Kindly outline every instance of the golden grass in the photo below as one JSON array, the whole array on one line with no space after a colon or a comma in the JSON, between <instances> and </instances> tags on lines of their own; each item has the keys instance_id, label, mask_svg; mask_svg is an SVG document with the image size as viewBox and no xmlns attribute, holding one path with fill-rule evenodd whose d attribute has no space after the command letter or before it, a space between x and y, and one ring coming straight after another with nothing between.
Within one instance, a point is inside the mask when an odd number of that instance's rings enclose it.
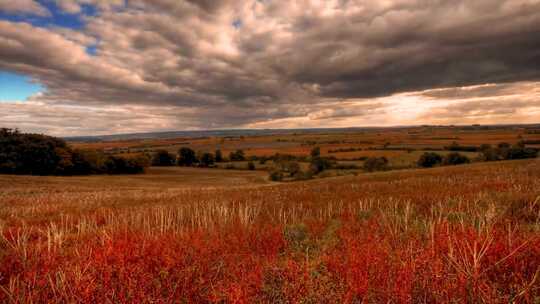
<instances>
[{"instance_id":1,"label":"golden grass","mask_svg":"<svg viewBox=\"0 0 540 304\"><path fill-rule=\"evenodd\" d=\"M540 266L540 161L536 160L485 163L420 170L404 170L281 184L265 184L256 180L264 173L245 171L186 169L153 169L145 176L50 177L0 176L0 244L2 300L6 302L172 302L175 298L190 302L359 302L411 303L420 302L531 303L540 296L540 283L537 278Z\"/></svg>"},{"instance_id":2,"label":"golden grass","mask_svg":"<svg viewBox=\"0 0 540 304\"><path fill-rule=\"evenodd\" d=\"M22 176L0 175L0 194L12 193L21 194L48 192L81 192L104 191L144 190L153 191L164 191L177 189L211 187L245 187L267 184L267 172L257 171L211 169L201 168L175 167L151 167L146 169L146 174L132 175L103 175L67 177L49 176L45 177L37 176Z\"/></svg>"}]
</instances>

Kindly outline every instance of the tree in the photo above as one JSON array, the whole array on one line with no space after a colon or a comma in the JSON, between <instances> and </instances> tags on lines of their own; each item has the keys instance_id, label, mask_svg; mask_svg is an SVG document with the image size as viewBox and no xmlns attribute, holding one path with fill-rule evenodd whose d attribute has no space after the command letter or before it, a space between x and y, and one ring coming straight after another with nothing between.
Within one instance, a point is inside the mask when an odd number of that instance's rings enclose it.
<instances>
[{"instance_id":1,"label":"tree","mask_svg":"<svg viewBox=\"0 0 540 304\"><path fill-rule=\"evenodd\" d=\"M177 161L179 166L191 166L195 163L197 162L195 151L187 147L183 147L179 150L178 155L178 161Z\"/></svg>"},{"instance_id":2,"label":"tree","mask_svg":"<svg viewBox=\"0 0 540 304\"><path fill-rule=\"evenodd\" d=\"M283 173L281 171L277 170L270 172L269 177L271 181L279 181L283 180Z\"/></svg>"},{"instance_id":3,"label":"tree","mask_svg":"<svg viewBox=\"0 0 540 304\"><path fill-rule=\"evenodd\" d=\"M145 167L149 165L149 161L145 156L140 156L132 158L126 158L114 156L109 156L105 162L106 173L111 174L135 174L144 172Z\"/></svg>"},{"instance_id":4,"label":"tree","mask_svg":"<svg viewBox=\"0 0 540 304\"><path fill-rule=\"evenodd\" d=\"M153 155L152 160L152 165L155 166L170 166L174 165L175 161L175 156L169 153L168 151L164 150L159 150Z\"/></svg>"},{"instance_id":5,"label":"tree","mask_svg":"<svg viewBox=\"0 0 540 304\"><path fill-rule=\"evenodd\" d=\"M317 174L323 171L331 168L333 164L331 161L326 158L318 157L314 157L316 158L312 158L310 165L310 169L313 174Z\"/></svg>"},{"instance_id":6,"label":"tree","mask_svg":"<svg viewBox=\"0 0 540 304\"><path fill-rule=\"evenodd\" d=\"M234 152L231 152L229 156L230 160L233 161L244 161L245 159L245 155L243 150L239 149Z\"/></svg>"},{"instance_id":7,"label":"tree","mask_svg":"<svg viewBox=\"0 0 540 304\"><path fill-rule=\"evenodd\" d=\"M215 160L214 156L212 153L204 152L200 158L200 165L203 167L208 167L213 165Z\"/></svg>"},{"instance_id":8,"label":"tree","mask_svg":"<svg viewBox=\"0 0 540 304\"><path fill-rule=\"evenodd\" d=\"M15 174L48 175L66 175L111 174L128 174L144 172L144 168L149 165L149 159L143 156L127 159L114 156L107 157L102 153L95 151L74 150L69 147L66 142L61 139L44 135L20 133L19 131L8 129L0 129L0 173Z\"/></svg>"},{"instance_id":9,"label":"tree","mask_svg":"<svg viewBox=\"0 0 540 304\"><path fill-rule=\"evenodd\" d=\"M466 156L456 152L452 152L454 153L450 153L444 157L443 162L444 165L458 165L463 164L470 163L470 159Z\"/></svg>"},{"instance_id":10,"label":"tree","mask_svg":"<svg viewBox=\"0 0 540 304\"><path fill-rule=\"evenodd\" d=\"M497 147L501 149L508 148L512 147L511 146L510 144L505 142L502 142L498 144Z\"/></svg>"},{"instance_id":11,"label":"tree","mask_svg":"<svg viewBox=\"0 0 540 304\"><path fill-rule=\"evenodd\" d=\"M454 141L450 146L444 147L448 150L453 151L473 152L475 152L479 150L479 148L475 146L463 146L458 143Z\"/></svg>"},{"instance_id":12,"label":"tree","mask_svg":"<svg viewBox=\"0 0 540 304\"><path fill-rule=\"evenodd\" d=\"M457 151L460 150L460 144L455 141L453 141L451 145L447 147L446 146L447 150L453 151Z\"/></svg>"},{"instance_id":13,"label":"tree","mask_svg":"<svg viewBox=\"0 0 540 304\"><path fill-rule=\"evenodd\" d=\"M482 144L479 149L481 154L481 160L486 161L496 161L500 159L500 155L498 150L497 148L493 148L490 144Z\"/></svg>"},{"instance_id":14,"label":"tree","mask_svg":"<svg viewBox=\"0 0 540 304\"><path fill-rule=\"evenodd\" d=\"M428 168L433 167L441 163L442 162L442 158L439 154L432 152L427 152L423 154L422 154L418 160L417 163L419 167L423 167Z\"/></svg>"},{"instance_id":15,"label":"tree","mask_svg":"<svg viewBox=\"0 0 540 304\"><path fill-rule=\"evenodd\" d=\"M72 162L73 166L72 173L74 175L78 175L97 174L105 172L105 163L106 159L103 154L93 150L74 150L72 156Z\"/></svg>"},{"instance_id":16,"label":"tree","mask_svg":"<svg viewBox=\"0 0 540 304\"><path fill-rule=\"evenodd\" d=\"M58 138L36 134L29 134L21 133L17 130L7 129L0 129L0 173L15 174L47 175L60 174L65 172L64 166L71 167L71 151L65 141Z\"/></svg>"},{"instance_id":17,"label":"tree","mask_svg":"<svg viewBox=\"0 0 540 304\"><path fill-rule=\"evenodd\" d=\"M481 144L479 148L479 152L480 151L491 149L493 148L491 144Z\"/></svg>"},{"instance_id":18,"label":"tree","mask_svg":"<svg viewBox=\"0 0 540 304\"><path fill-rule=\"evenodd\" d=\"M221 150L217 149L215 152L215 162L223 162L223 158Z\"/></svg>"},{"instance_id":19,"label":"tree","mask_svg":"<svg viewBox=\"0 0 540 304\"><path fill-rule=\"evenodd\" d=\"M388 167L388 161L386 157L368 157L364 162L363 167L366 171L370 172L386 170Z\"/></svg>"},{"instance_id":20,"label":"tree","mask_svg":"<svg viewBox=\"0 0 540 304\"><path fill-rule=\"evenodd\" d=\"M311 151L310 155L311 155L312 158L315 158L320 157L320 147L314 147Z\"/></svg>"},{"instance_id":21,"label":"tree","mask_svg":"<svg viewBox=\"0 0 540 304\"><path fill-rule=\"evenodd\" d=\"M281 161L277 163L278 166L280 171L281 171L288 174L291 177L297 174L300 170L300 166L298 162L292 161Z\"/></svg>"},{"instance_id":22,"label":"tree","mask_svg":"<svg viewBox=\"0 0 540 304\"><path fill-rule=\"evenodd\" d=\"M536 149L531 148L527 148L523 145L517 145L512 146L507 152L506 157L506 159L510 160L517 159L536 158L538 154L538 150Z\"/></svg>"}]
</instances>

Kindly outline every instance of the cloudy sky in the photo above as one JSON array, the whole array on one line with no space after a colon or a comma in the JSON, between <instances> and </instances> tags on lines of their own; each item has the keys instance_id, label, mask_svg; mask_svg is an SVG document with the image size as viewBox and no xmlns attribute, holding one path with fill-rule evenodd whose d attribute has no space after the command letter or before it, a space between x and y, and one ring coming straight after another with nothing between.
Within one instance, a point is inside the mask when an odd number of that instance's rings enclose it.
<instances>
[{"instance_id":1,"label":"cloudy sky","mask_svg":"<svg viewBox=\"0 0 540 304\"><path fill-rule=\"evenodd\" d=\"M416 124L540 123L540 0L328 0L324 1L230 0L0 0L0 126L56 135L85 135L153 131L236 128L282 128L410 125Z\"/></svg>"}]
</instances>

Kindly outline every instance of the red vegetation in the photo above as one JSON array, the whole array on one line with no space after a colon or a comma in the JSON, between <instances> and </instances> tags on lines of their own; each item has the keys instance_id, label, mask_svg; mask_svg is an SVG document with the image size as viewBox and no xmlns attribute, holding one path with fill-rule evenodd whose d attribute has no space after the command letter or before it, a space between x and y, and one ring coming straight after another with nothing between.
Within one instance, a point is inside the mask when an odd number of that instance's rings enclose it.
<instances>
[{"instance_id":1,"label":"red vegetation","mask_svg":"<svg viewBox=\"0 0 540 304\"><path fill-rule=\"evenodd\" d=\"M0 301L18 303L49 303L70 302L93 303L304 303L537 303L540 297L540 165L536 162L514 162L372 175L248 189L210 190L195 190L165 193L135 193L119 195L97 192L71 194L53 193L5 197L1 214L3 239L0 246Z\"/></svg>"}]
</instances>

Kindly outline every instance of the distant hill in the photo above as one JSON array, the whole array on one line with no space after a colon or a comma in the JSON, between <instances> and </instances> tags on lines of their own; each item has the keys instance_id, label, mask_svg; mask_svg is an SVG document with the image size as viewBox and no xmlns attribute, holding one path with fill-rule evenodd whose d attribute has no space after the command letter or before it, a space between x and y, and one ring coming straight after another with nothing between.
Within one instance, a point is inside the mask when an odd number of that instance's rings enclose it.
<instances>
[{"instance_id":1,"label":"distant hill","mask_svg":"<svg viewBox=\"0 0 540 304\"><path fill-rule=\"evenodd\" d=\"M213 137L228 137L268 135L301 134L339 133L356 132L364 130L389 129L387 128L364 127L362 128L326 128L304 129L240 129L218 130L175 131L142 133L117 134L113 135L89 136L63 137L65 140L72 141L86 142L103 141L134 140L139 139L161 139L185 137L190 138Z\"/></svg>"},{"instance_id":2,"label":"distant hill","mask_svg":"<svg viewBox=\"0 0 540 304\"><path fill-rule=\"evenodd\" d=\"M379 127L360 127L338 128L321 128L299 129L240 129L208 130L175 131L136 133L90 136L63 137L68 141L87 142L110 141L154 139L182 138L227 137L250 136L278 135L293 134L325 134L348 133L394 129L398 129L417 128L421 127L426 128L455 128L465 130L520 128L540 130L540 124L530 124L526 125L467 125L455 126L433 125L411 126Z\"/></svg>"}]
</instances>

